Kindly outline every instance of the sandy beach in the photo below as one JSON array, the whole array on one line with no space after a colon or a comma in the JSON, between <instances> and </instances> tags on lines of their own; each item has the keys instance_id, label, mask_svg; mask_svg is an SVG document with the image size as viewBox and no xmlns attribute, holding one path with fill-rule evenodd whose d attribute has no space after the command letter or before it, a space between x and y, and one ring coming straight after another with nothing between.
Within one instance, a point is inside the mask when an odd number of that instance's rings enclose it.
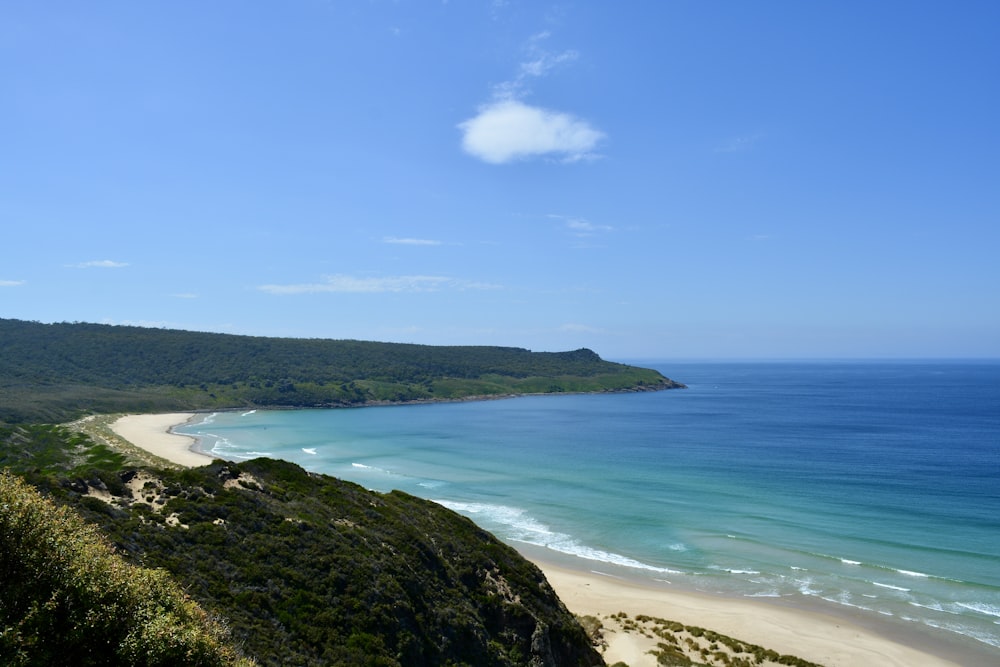
<instances>
[{"instance_id":1,"label":"sandy beach","mask_svg":"<svg viewBox=\"0 0 1000 667\"><path fill-rule=\"evenodd\" d=\"M111 425L111 429L117 434L135 445L155 455L182 466L193 467L205 465L211 462L211 457L192 450L196 440L192 437L171 433L170 428L183 424L192 417L194 413L171 413L150 415L125 415Z\"/></svg>"},{"instance_id":2,"label":"sandy beach","mask_svg":"<svg viewBox=\"0 0 1000 667\"><path fill-rule=\"evenodd\" d=\"M568 608L578 615L589 615L600 618L608 628L607 617L623 612L633 619L640 615L672 620L687 625L710 629L719 633L830 667L851 667L859 665L876 665L889 667L942 666L974 663L951 662L886 638L849 621L797 608L784 607L750 600L734 599L688 592L647 587L624 579L576 570L533 559ZM656 647L657 640L638 633L617 631L606 635L608 646L604 656L609 665L621 660L632 667L656 666L656 659L647 652Z\"/></svg>"},{"instance_id":3,"label":"sandy beach","mask_svg":"<svg viewBox=\"0 0 1000 667\"><path fill-rule=\"evenodd\" d=\"M909 646L904 637L899 641L876 633L855 621L802 609L744 599L734 599L648 586L621 578L547 562L539 553L524 553L542 569L553 588L569 609L579 616L593 616L603 621L606 644L605 659L609 665L621 661L632 667L655 667L657 659L647 651L656 647L657 640L635 631L625 631L610 616L623 612L633 619L641 615L665 619L712 630L725 635L830 667L851 667L859 665L876 665L888 667L937 667L981 664L973 658L954 653L958 662L952 662ZM141 448L183 466L199 466L209 463L212 457L191 450L195 439L168 432L171 427L182 424L193 416L190 412L154 415L129 415L121 418L111 426L116 433ZM952 651L936 651L951 655Z\"/></svg>"}]
</instances>

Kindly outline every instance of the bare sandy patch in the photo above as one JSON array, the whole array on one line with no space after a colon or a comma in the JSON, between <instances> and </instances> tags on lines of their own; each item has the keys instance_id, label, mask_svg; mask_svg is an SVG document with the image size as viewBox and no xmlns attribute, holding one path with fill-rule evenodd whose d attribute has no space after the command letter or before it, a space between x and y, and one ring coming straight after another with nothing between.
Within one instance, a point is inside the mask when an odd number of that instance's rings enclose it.
<instances>
[{"instance_id":1,"label":"bare sandy patch","mask_svg":"<svg viewBox=\"0 0 1000 667\"><path fill-rule=\"evenodd\" d=\"M604 625L606 646L604 657L609 665L621 661L632 667L657 667L657 658L650 653L663 640L653 632L655 623L635 621L644 616L679 622L684 625L708 629L731 638L830 667L854 667L858 665L878 665L882 667L954 667L958 664L896 642L846 620L809 611L759 602L649 587L623 579L578 571L552 564L536 562L561 600L575 615L596 617ZM685 635L680 634L681 644L686 644Z\"/></svg>"},{"instance_id":2,"label":"bare sandy patch","mask_svg":"<svg viewBox=\"0 0 1000 667\"><path fill-rule=\"evenodd\" d=\"M196 440L192 437L169 432L172 427L183 424L192 417L194 413L169 413L152 415L127 415L120 418L111 425L111 429L118 435L138 447L164 459L185 467L198 467L211 463L212 457L192 450Z\"/></svg>"}]
</instances>

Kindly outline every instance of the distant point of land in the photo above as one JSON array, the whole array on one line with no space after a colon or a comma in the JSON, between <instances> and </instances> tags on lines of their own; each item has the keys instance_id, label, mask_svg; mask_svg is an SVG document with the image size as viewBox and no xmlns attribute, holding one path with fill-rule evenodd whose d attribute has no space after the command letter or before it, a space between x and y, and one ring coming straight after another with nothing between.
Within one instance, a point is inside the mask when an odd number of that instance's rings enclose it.
<instances>
[{"instance_id":1,"label":"distant point of land","mask_svg":"<svg viewBox=\"0 0 1000 667\"><path fill-rule=\"evenodd\" d=\"M438 346L346 340L277 338L84 323L47 324L0 318L0 343L5 351L0 360L0 422L61 422L91 413L166 412L277 407L336 407L480 399L533 394L652 391L684 387L657 371L604 360L588 348L562 352L533 352L522 348L490 346Z\"/></svg>"}]
</instances>

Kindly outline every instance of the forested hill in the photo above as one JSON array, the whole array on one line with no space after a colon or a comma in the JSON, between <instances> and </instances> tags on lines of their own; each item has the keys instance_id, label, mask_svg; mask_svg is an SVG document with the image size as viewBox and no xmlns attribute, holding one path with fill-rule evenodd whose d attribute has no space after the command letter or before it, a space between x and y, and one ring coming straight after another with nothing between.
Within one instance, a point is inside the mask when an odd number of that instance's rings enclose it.
<instances>
[{"instance_id":1,"label":"forested hill","mask_svg":"<svg viewBox=\"0 0 1000 667\"><path fill-rule=\"evenodd\" d=\"M355 405L389 401L452 400L469 397L528 393L657 390L682 386L652 370L605 361L588 349L565 352L532 352L521 348L482 346L435 346L343 340L275 338L82 323L47 324L0 318L0 422L52 421L70 418L82 412L157 411L276 406L293 407Z\"/></svg>"}]
</instances>

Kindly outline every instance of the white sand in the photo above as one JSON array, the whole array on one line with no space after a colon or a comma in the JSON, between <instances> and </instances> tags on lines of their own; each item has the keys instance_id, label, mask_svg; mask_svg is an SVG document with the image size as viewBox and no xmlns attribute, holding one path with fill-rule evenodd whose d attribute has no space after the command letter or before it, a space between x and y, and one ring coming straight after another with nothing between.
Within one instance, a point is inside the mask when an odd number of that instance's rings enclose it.
<instances>
[{"instance_id":1,"label":"white sand","mask_svg":"<svg viewBox=\"0 0 1000 667\"><path fill-rule=\"evenodd\" d=\"M792 655L830 667L852 667L863 665L886 667L953 667L958 664L908 647L841 619L804 610L777 606L759 602L647 587L623 579L578 571L547 563L537 563L560 598L576 615L590 615L602 619L622 611L632 618L642 614L704 628L786 654ZM637 633L614 632L607 636L608 648L604 655L608 665L622 660L631 667L656 667L656 658L647 653L657 642Z\"/></svg>"},{"instance_id":2,"label":"white sand","mask_svg":"<svg viewBox=\"0 0 1000 667\"><path fill-rule=\"evenodd\" d=\"M809 611L747 600L726 598L645 586L622 579L572 569L536 560L559 597L574 614L597 616L612 630L606 618L622 611L632 618L645 615L705 628L785 654L793 655L830 667L854 667L860 665L887 667L952 667L970 662L951 662L892 640L846 620ZM192 412L154 415L131 415L120 418L111 427L117 434L136 445L179 465L195 467L207 464L212 457L191 450L194 438L168 432L171 427L182 424L192 417ZM656 667L656 658L646 652L655 647L656 641L639 633L607 632L608 647L604 655L608 665L622 660L631 667Z\"/></svg>"},{"instance_id":3,"label":"white sand","mask_svg":"<svg viewBox=\"0 0 1000 667\"><path fill-rule=\"evenodd\" d=\"M135 445L171 462L188 467L197 467L211 463L212 457L191 450L196 440L192 437L169 432L171 427L183 424L195 414L191 413L171 413L151 415L129 415L122 417L111 425L111 429L117 434Z\"/></svg>"}]
</instances>

